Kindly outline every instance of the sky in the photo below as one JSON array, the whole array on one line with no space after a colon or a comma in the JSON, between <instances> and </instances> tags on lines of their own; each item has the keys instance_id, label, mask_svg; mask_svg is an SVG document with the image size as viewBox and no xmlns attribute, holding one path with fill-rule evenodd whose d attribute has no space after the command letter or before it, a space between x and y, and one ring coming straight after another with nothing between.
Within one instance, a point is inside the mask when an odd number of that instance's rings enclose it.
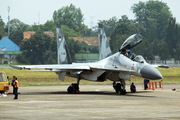
<instances>
[{"instance_id":1,"label":"sky","mask_svg":"<svg viewBox=\"0 0 180 120\"><path fill-rule=\"evenodd\" d=\"M10 19L18 19L22 22L29 25L33 25L34 23L39 24L37 23L43 24L48 20L52 20L53 12L63 7L64 6L68 6L72 3L76 8L80 8L82 13L84 16L84 24L88 26L89 27L97 25L99 19L100 20L108 20L114 16L120 19L122 15L127 15L129 19L135 19L133 12L130 9L132 5L140 2L138 1L142 1L145 2L149 0L0 0L0 15L6 25L8 21L8 5L10 8L10 13L9 11ZM180 7L180 0L158 0L161 1L168 4L167 5L170 9L171 12L176 19L177 22L180 23L180 13L179 15Z\"/></svg>"}]
</instances>

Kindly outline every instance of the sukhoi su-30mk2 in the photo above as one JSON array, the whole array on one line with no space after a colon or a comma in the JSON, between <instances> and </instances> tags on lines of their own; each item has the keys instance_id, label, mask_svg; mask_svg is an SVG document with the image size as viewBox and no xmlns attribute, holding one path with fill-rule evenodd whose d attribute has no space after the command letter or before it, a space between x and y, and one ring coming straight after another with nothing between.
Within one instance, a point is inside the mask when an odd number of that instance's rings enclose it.
<instances>
[{"instance_id":1,"label":"sukhoi su-30mk2","mask_svg":"<svg viewBox=\"0 0 180 120\"><path fill-rule=\"evenodd\" d=\"M55 72L58 76L58 78L62 81L64 81L65 76L67 76L77 78L77 84L79 85L80 78L81 79L83 79L91 81L97 81L102 82L107 80L107 79L111 80L116 91L120 94L126 94L125 83L126 80L130 80L130 76L133 75L152 80L158 80L163 78L161 74L155 67L158 67L158 65L151 65L146 62L144 58L140 55L136 55L132 53L128 55L129 50L137 45L142 42L142 36L139 34L134 34L127 38L120 48L120 49L117 53L113 54L112 55L111 50L102 24L99 24L98 34L99 44L99 60L98 62L86 63L73 63L71 59L65 39L60 25L57 25L57 44L58 60L58 64L46 65L11 65L12 68L19 69L26 69L31 70L31 68L36 69L42 68L45 70L37 70L40 71L44 71Z\"/></svg>"}]
</instances>

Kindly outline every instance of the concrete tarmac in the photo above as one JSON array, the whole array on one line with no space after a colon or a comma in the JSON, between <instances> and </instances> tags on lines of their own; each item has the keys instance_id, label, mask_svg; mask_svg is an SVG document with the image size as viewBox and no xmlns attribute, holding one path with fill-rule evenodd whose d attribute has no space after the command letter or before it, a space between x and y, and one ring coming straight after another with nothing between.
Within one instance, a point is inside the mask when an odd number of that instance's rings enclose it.
<instances>
[{"instance_id":1,"label":"concrete tarmac","mask_svg":"<svg viewBox=\"0 0 180 120\"><path fill-rule=\"evenodd\" d=\"M164 90L160 89L150 90L143 90L141 85L136 85L137 89L137 93L130 93L129 86L130 85L126 85L127 91L128 93L125 95L119 95L114 92L112 85L80 85L81 94L68 94L66 90L68 86L39 86L19 87L19 92L21 93L18 100L13 100L14 95L9 95L6 97L0 97L0 120L145 120L143 119L152 120L180 120L180 85L176 84L164 84ZM176 91L172 91L172 88L176 88Z\"/></svg>"}]
</instances>

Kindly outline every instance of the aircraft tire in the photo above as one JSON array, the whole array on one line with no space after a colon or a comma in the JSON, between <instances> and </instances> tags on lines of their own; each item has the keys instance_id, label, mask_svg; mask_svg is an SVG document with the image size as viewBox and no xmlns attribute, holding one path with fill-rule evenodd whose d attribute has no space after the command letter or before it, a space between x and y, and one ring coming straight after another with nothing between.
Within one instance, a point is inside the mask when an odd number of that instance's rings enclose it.
<instances>
[{"instance_id":1,"label":"aircraft tire","mask_svg":"<svg viewBox=\"0 0 180 120\"><path fill-rule=\"evenodd\" d=\"M120 95L123 95L124 91L123 93L123 89L120 89L119 92Z\"/></svg>"},{"instance_id":2,"label":"aircraft tire","mask_svg":"<svg viewBox=\"0 0 180 120\"><path fill-rule=\"evenodd\" d=\"M119 94L121 95L125 95L126 94L126 90L120 89Z\"/></svg>"},{"instance_id":3,"label":"aircraft tire","mask_svg":"<svg viewBox=\"0 0 180 120\"><path fill-rule=\"evenodd\" d=\"M121 89L121 84L119 83L117 83L115 89L116 87L115 91L116 89L116 93L120 93L119 92Z\"/></svg>"},{"instance_id":4,"label":"aircraft tire","mask_svg":"<svg viewBox=\"0 0 180 120\"><path fill-rule=\"evenodd\" d=\"M126 93L126 90L123 90L123 95L127 94Z\"/></svg>"}]
</instances>

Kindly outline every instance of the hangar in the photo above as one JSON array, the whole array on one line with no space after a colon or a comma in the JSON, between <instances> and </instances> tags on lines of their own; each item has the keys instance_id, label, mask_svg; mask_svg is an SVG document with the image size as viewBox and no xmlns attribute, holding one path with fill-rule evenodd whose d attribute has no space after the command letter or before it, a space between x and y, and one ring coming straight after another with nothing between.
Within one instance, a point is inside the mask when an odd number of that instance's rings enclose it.
<instances>
[{"instance_id":1,"label":"hangar","mask_svg":"<svg viewBox=\"0 0 180 120\"><path fill-rule=\"evenodd\" d=\"M21 53L20 51L20 47L11 40L6 36L0 40L0 64L7 64L14 63L15 61L16 55Z\"/></svg>"}]
</instances>

